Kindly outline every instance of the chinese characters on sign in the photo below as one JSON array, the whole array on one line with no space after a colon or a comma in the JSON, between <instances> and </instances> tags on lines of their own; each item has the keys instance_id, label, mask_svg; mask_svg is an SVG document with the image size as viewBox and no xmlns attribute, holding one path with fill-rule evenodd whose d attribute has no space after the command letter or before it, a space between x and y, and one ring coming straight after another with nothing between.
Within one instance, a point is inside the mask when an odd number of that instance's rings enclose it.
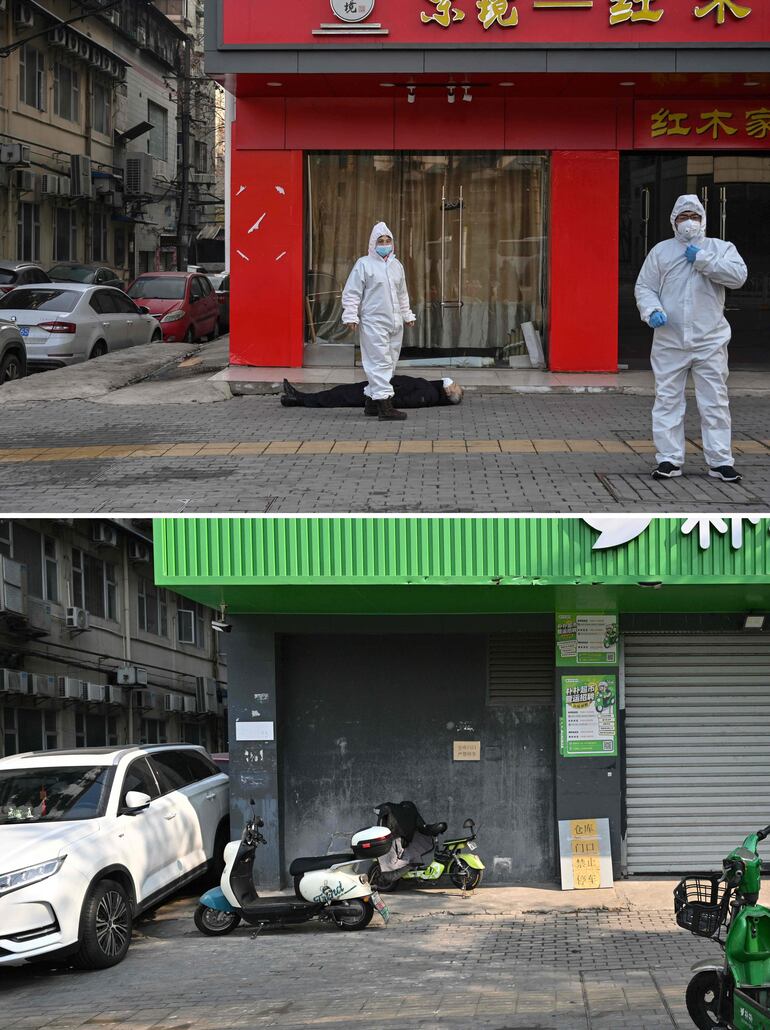
<instances>
[{"instance_id":1,"label":"chinese characters on sign","mask_svg":"<svg viewBox=\"0 0 770 1030\"><path fill-rule=\"evenodd\" d=\"M617 678L613 675L599 674L591 676L562 676L561 754L564 758L617 756Z\"/></svg>"},{"instance_id":2,"label":"chinese characters on sign","mask_svg":"<svg viewBox=\"0 0 770 1030\"><path fill-rule=\"evenodd\" d=\"M687 104L661 105L641 102L636 106L636 145L640 147L661 146L684 146L691 147L699 142L708 147L744 145L748 148L770 147L770 108L742 103L731 103L719 104L709 110L702 110L703 104L696 107Z\"/></svg>"},{"instance_id":3,"label":"chinese characters on sign","mask_svg":"<svg viewBox=\"0 0 770 1030\"><path fill-rule=\"evenodd\" d=\"M613 886L613 876L611 856L611 844L608 818L590 819L559 820L559 828L562 890L593 889Z\"/></svg>"},{"instance_id":4,"label":"chinese characters on sign","mask_svg":"<svg viewBox=\"0 0 770 1030\"><path fill-rule=\"evenodd\" d=\"M675 0L602 0L609 3L608 17L610 26L641 23L653 24L659 22L664 16L666 3L672 4ZM512 0L476 0L475 6L478 10L478 19L486 31L495 25L505 28L514 28L520 23L517 3ZM713 14L717 25L725 24L728 14L735 19L744 19L750 15L752 9L734 0L709 0L693 7L692 14L695 19L703 19ZM434 23L445 29L465 19L466 12L450 0L424 0L436 9L431 13L420 11L420 19L425 24ZM533 9L538 10L593 10L595 0L533 0Z\"/></svg>"},{"instance_id":5,"label":"chinese characters on sign","mask_svg":"<svg viewBox=\"0 0 770 1030\"><path fill-rule=\"evenodd\" d=\"M560 666L588 665L595 666L615 665L618 661L618 619L616 613L594 613L558 612L556 618L556 664Z\"/></svg>"}]
</instances>

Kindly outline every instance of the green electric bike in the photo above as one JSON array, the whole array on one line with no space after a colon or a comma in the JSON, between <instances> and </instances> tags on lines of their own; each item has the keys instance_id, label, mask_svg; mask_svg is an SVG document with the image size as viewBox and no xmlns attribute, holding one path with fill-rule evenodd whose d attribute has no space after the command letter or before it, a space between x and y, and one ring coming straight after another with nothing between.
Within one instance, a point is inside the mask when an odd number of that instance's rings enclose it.
<instances>
[{"instance_id":1,"label":"green electric bike","mask_svg":"<svg viewBox=\"0 0 770 1030\"><path fill-rule=\"evenodd\" d=\"M770 833L769 826L747 836L743 843L724 859L722 874L682 879L674 891L676 923L694 934L716 940L724 950L723 964L705 963L697 965L686 992L687 1010L695 1025L702 1030L721 1028L728 1030L770 1030L770 909L757 904L760 892L761 868L758 846Z\"/></svg>"}]
</instances>

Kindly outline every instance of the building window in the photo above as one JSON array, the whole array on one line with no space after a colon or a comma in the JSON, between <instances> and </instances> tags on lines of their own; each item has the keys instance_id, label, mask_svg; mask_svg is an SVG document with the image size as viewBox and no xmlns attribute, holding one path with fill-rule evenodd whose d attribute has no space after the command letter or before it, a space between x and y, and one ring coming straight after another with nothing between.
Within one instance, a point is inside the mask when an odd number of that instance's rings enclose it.
<instances>
[{"instance_id":1,"label":"building window","mask_svg":"<svg viewBox=\"0 0 770 1030\"><path fill-rule=\"evenodd\" d=\"M182 742L184 743L207 747L206 733L204 725L193 723L183 723L182 728Z\"/></svg>"},{"instance_id":2,"label":"building window","mask_svg":"<svg viewBox=\"0 0 770 1030\"><path fill-rule=\"evenodd\" d=\"M7 519L0 519L0 555L11 557L11 522Z\"/></svg>"},{"instance_id":3,"label":"building window","mask_svg":"<svg viewBox=\"0 0 770 1030\"><path fill-rule=\"evenodd\" d=\"M53 256L54 260L61 261L75 260L77 252L77 224L75 211L69 208L56 208L54 212L54 249Z\"/></svg>"},{"instance_id":4,"label":"building window","mask_svg":"<svg viewBox=\"0 0 770 1030\"><path fill-rule=\"evenodd\" d=\"M178 607L177 612L177 632L178 642L192 645L200 649L205 648L205 609L196 603L180 599L187 607Z\"/></svg>"},{"instance_id":5,"label":"building window","mask_svg":"<svg viewBox=\"0 0 770 1030\"><path fill-rule=\"evenodd\" d=\"M95 81L93 88L92 121L94 131L107 135L111 133L111 116L112 94L111 88L103 82Z\"/></svg>"},{"instance_id":6,"label":"building window","mask_svg":"<svg viewBox=\"0 0 770 1030\"><path fill-rule=\"evenodd\" d=\"M148 152L154 157L164 161L167 161L168 133L168 113L166 109L148 99L148 113L147 120L153 125L148 134L147 145Z\"/></svg>"},{"instance_id":7,"label":"building window","mask_svg":"<svg viewBox=\"0 0 770 1030\"><path fill-rule=\"evenodd\" d=\"M154 719L141 719L141 744L162 744L167 742L166 724L164 720Z\"/></svg>"},{"instance_id":8,"label":"building window","mask_svg":"<svg viewBox=\"0 0 770 1030\"><path fill-rule=\"evenodd\" d=\"M69 66L56 61L53 68L53 104L54 114L62 118L76 123L80 121L80 100L79 77L78 72Z\"/></svg>"},{"instance_id":9,"label":"building window","mask_svg":"<svg viewBox=\"0 0 770 1030\"><path fill-rule=\"evenodd\" d=\"M108 228L108 219L106 211L98 209L93 210L92 221L92 261L108 261L107 252Z\"/></svg>"},{"instance_id":10,"label":"building window","mask_svg":"<svg viewBox=\"0 0 770 1030\"><path fill-rule=\"evenodd\" d=\"M117 587L115 566L78 549L72 549L73 598L75 606L84 608L93 615L113 621L117 621Z\"/></svg>"},{"instance_id":11,"label":"building window","mask_svg":"<svg viewBox=\"0 0 770 1030\"><path fill-rule=\"evenodd\" d=\"M40 261L40 205L35 203L23 202L18 205L17 228L17 260L24 261Z\"/></svg>"},{"instance_id":12,"label":"building window","mask_svg":"<svg viewBox=\"0 0 770 1030\"><path fill-rule=\"evenodd\" d=\"M27 573L27 589L31 595L55 603L59 601L58 578L58 564L55 540L17 521L13 529L13 559L26 567Z\"/></svg>"},{"instance_id":13,"label":"building window","mask_svg":"<svg viewBox=\"0 0 770 1030\"><path fill-rule=\"evenodd\" d=\"M97 747L114 746L118 745L117 717L86 713L75 713L75 739L76 747Z\"/></svg>"},{"instance_id":14,"label":"building window","mask_svg":"<svg viewBox=\"0 0 770 1030\"><path fill-rule=\"evenodd\" d=\"M195 168L198 173L206 173L209 171L208 158L208 148L206 142L195 141L194 148L194 158Z\"/></svg>"},{"instance_id":15,"label":"building window","mask_svg":"<svg viewBox=\"0 0 770 1030\"><path fill-rule=\"evenodd\" d=\"M144 579L140 579L138 589L138 621L139 629L155 635L168 637L167 599L166 590L162 588L156 588L153 583Z\"/></svg>"},{"instance_id":16,"label":"building window","mask_svg":"<svg viewBox=\"0 0 770 1030\"><path fill-rule=\"evenodd\" d=\"M2 711L4 720L3 729L3 748L5 756L8 756L28 751L55 750L58 746L57 713L51 710L6 708Z\"/></svg>"},{"instance_id":17,"label":"building window","mask_svg":"<svg viewBox=\"0 0 770 1030\"><path fill-rule=\"evenodd\" d=\"M43 52L30 44L25 44L20 50L20 69L19 78L21 102L41 111L45 111L45 60Z\"/></svg>"}]
</instances>

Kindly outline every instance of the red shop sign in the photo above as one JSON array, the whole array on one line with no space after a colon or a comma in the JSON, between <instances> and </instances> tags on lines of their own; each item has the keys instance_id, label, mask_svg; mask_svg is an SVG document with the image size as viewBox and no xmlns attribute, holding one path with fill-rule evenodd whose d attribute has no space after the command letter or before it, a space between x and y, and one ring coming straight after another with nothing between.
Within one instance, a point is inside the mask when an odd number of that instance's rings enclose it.
<instances>
[{"instance_id":1,"label":"red shop sign","mask_svg":"<svg viewBox=\"0 0 770 1030\"><path fill-rule=\"evenodd\" d=\"M470 44L485 46L527 44L630 44L698 43L716 46L723 43L770 41L770 3L766 0L304 0L290 5L278 0L219 0L223 7L224 46L338 44L415 45L438 46Z\"/></svg>"},{"instance_id":2,"label":"red shop sign","mask_svg":"<svg viewBox=\"0 0 770 1030\"><path fill-rule=\"evenodd\" d=\"M698 101L637 102L635 106L635 147L641 149L702 149L707 150L730 149L770 149L770 100L749 102L717 101L711 99Z\"/></svg>"}]
</instances>

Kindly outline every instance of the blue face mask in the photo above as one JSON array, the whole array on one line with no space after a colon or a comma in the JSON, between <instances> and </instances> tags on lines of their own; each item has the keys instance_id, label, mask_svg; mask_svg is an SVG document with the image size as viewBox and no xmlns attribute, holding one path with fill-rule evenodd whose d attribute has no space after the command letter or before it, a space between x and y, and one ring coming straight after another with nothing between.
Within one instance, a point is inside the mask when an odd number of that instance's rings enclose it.
<instances>
[{"instance_id":1,"label":"blue face mask","mask_svg":"<svg viewBox=\"0 0 770 1030\"><path fill-rule=\"evenodd\" d=\"M393 245L377 245L375 249L377 254L383 258L388 257L392 253L393 249Z\"/></svg>"}]
</instances>

